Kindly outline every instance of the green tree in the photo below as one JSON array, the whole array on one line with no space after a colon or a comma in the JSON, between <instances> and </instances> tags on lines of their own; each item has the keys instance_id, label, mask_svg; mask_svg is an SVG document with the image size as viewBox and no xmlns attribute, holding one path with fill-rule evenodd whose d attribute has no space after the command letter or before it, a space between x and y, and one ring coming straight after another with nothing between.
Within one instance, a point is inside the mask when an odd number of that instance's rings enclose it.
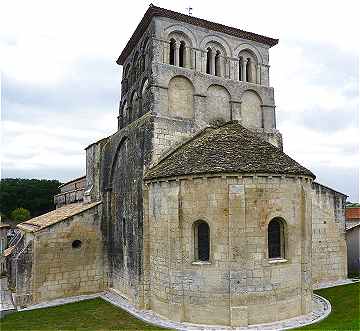
<instances>
[{"instance_id":1,"label":"green tree","mask_svg":"<svg viewBox=\"0 0 360 331\"><path fill-rule=\"evenodd\" d=\"M12 211L17 208L22 207L30 211L31 216L35 217L50 211L54 209L53 196L60 192L58 188L61 183L56 180L23 179L19 178L5 178L0 181L0 210L2 213L10 218Z\"/></svg>"},{"instance_id":2,"label":"green tree","mask_svg":"<svg viewBox=\"0 0 360 331\"><path fill-rule=\"evenodd\" d=\"M21 208L17 208L11 212L11 219L17 223L25 221L31 218L30 211L24 208L20 207Z\"/></svg>"}]
</instances>

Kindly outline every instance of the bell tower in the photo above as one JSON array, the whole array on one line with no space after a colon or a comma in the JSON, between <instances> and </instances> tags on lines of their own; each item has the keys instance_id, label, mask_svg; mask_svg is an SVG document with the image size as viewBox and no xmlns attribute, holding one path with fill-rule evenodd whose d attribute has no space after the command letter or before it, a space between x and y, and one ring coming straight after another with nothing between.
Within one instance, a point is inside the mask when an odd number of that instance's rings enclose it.
<instances>
[{"instance_id":1,"label":"bell tower","mask_svg":"<svg viewBox=\"0 0 360 331\"><path fill-rule=\"evenodd\" d=\"M277 44L278 40L161 8L151 5L116 62L123 66L122 93L119 111L119 130L135 121L149 112L154 116L155 130L154 147L158 156L164 152L207 126L234 120L238 121L245 127L259 134L260 138L265 140L282 149L282 137L276 126L274 91L270 85L269 72L269 49ZM157 129L161 137L162 141L156 141Z\"/></svg>"}]
</instances>

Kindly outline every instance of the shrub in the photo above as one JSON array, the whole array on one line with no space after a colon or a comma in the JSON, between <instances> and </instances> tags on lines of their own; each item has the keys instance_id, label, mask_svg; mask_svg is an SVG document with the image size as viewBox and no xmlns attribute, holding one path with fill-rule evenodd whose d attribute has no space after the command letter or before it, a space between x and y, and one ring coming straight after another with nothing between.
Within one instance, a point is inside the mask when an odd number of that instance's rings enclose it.
<instances>
[{"instance_id":1,"label":"shrub","mask_svg":"<svg viewBox=\"0 0 360 331\"><path fill-rule=\"evenodd\" d=\"M21 208L17 208L11 212L11 219L16 222L22 222L27 220L31 218L31 216L29 210L19 207Z\"/></svg>"}]
</instances>

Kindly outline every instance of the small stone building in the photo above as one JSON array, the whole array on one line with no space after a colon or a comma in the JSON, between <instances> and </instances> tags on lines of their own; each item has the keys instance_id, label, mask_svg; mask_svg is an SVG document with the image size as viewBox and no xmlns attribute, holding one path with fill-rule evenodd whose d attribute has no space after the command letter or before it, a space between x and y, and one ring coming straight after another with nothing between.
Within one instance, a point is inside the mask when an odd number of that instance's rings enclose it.
<instances>
[{"instance_id":1,"label":"small stone building","mask_svg":"<svg viewBox=\"0 0 360 331\"><path fill-rule=\"evenodd\" d=\"M22 223L18 227L22 232L22 236L16 246L17 250L13 254L16 264L11 270L12 286L16 287L15 299L17 306L24 307L31 303L36 303L58 298L102 291L106 286L106 268L104 264L104 250L101 229L101 202L87 204L73 203Z\"/></svg>"},{"instance_id":2,"label":"small stone building","mask_svg":"<svg viewBox=\"0 0 360 331\"><path fill-rule=\"evenodd\" d=\"M305 314L311 311L313 284L347 278L344 207L347 196L313 181L316 176L284 153L281 134L277 128L274 90L270 83L269 49L277 44L278 40L157 7L151 5L116 62L123 67L117 132L86 147L86 177L64 184L55 200L58 209L19 225L22 231L11 255L11 279L16 289L16 303L21 306L61 297L111 289L139 309L147 309L176 321L241 326L275 321Z\"/></svg>"}]
</instances>

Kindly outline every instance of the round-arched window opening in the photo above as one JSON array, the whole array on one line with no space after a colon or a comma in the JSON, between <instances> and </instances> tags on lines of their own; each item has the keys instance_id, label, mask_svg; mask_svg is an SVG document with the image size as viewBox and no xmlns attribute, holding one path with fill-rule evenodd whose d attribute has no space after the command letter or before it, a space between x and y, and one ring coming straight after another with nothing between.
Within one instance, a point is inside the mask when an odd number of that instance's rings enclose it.
<instances>
[{"instance_id":1,"label":"round-arched window opening","mask_svg":"<svg viewBox=\"0 0 360 331\"><path fill-rule=\"evenodd\" d=\"M72 247L75 248L80 248L82 244L83 243L79 240L76 240L72 242Z\"/></svg>"}]
</instances>

